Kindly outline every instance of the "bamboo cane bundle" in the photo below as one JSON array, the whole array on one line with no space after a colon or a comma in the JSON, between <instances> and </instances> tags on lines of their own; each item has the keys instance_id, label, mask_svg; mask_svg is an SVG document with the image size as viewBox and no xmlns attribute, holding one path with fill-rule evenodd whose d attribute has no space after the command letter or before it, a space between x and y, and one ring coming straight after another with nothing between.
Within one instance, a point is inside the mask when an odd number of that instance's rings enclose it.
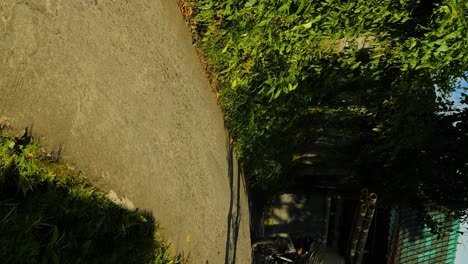
<instances>
[{"instance_id":1,"label":"bamboo cane bundle","mask_svg":"<svg viewBox=\"0 0 468 264\"><path fill-rule=\"evenodd\" d=\"M368 190L364 188L361 190L359 204L356 209L355 215L353 219L353 224L351 228L346 255L348 256L348 261L351 262L354 258L361 229L363 220L367 211Z\"/></svg>"},{"instance_id":2,"label":"bamboo cane bundle","mask_svg":"<svg viewBox=\"0 0 468 264\"><path fill-rule=\"evenodd\" d=\"M375 206L377 198L377 196L375 193L371 193L368 197L367 201L368 209L362 223L361 232L359 237L359 241L358 241L353 263L355 264L359 264L361 263L366 243L369 230L375 210Z\"/></svg>"}]
</instances>

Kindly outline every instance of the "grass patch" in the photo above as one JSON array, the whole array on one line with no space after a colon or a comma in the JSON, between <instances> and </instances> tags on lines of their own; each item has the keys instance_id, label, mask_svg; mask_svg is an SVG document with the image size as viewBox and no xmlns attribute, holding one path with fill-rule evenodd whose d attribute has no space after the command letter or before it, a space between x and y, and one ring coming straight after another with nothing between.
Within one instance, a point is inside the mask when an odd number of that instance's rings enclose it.
<instances>
[{"instance_id":1,"label":"grass patch","mask_svg":"<svg viewBox=\"0 0 468 264\"><path fill-rule=\"evenodd\" d=\"M168 247L158 236L157 224L152 216L147 213L127 210L111 202L105 195L88 184L83 175L67 165L58 163L56 157L45 153L38 142L33 140L27 132L21 137L10 137L0 131L0 258L3 263L182 263L179 259L173 259L169 256Z\"/></svg>"}]
</instances>

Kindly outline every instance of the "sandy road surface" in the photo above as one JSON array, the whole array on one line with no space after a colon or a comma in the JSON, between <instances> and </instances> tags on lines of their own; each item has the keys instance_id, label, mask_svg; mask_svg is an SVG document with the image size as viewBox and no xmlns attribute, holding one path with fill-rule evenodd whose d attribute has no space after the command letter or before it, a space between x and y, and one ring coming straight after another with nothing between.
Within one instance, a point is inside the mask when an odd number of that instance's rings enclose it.
<instances>
[{"instance_id":1,"label":"sandy road surface","mask_svg":"<svg viewBox=\"0 0 468 264\"><path fill-rule=\"evenodd\" d=\"M96 0L65 1L61 0L0 0L0 115L11 119L14 128L20 129L33 123L33 135L42 136L49 146L63 145L63 159L73 162L88 175L95 184L128 206L152 211L163 228L163 236L172 243L174 249L190 253L193 263L250 263L249 215L244 182L237 169L237 161L231 156L221 113L211 92L191 43L190 35L177 8L176 0L140 0L136 1Z\"/></svg>"}]
</instances>

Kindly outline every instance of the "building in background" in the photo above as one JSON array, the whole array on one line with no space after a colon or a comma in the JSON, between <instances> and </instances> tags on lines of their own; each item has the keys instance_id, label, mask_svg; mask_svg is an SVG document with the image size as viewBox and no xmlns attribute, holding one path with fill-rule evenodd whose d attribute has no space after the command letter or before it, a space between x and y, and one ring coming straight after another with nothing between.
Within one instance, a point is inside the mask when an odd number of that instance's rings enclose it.
<instances>
[{"instance_id":1,"label":"building in background","mask_svg":"<svg viewBox=\"0 0 468 264\"><path fill-rule=\"evenodd\" d=\"M438 221L443 233L439 235L432 234L427 226L421 224L420 212L413 209L399 209L393 208L390 217L389 242L387 252L387 264L412 264L430 264L434 263L443 264L454 264L456 255L457 244L459 233L460 220L446 219L443 213L434 213L433 218Z\"/></svg>"}]
</instances>

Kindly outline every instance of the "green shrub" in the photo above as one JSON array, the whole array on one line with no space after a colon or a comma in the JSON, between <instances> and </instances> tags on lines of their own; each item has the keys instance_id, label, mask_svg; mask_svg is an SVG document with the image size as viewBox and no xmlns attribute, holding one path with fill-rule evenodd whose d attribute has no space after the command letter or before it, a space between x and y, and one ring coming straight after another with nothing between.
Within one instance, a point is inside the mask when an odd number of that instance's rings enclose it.
<instances>
[{"instance_id":1,"label":"green shrub","mask_svg":"<svg viewBox=\"0 0 468 264\"><path fill-rule=\"evenodd\" d=\"M346 1L324 0L241 0L237 1L187 0L194 7L196 29L195 39L210 66L213 83L220 95L219 100L239 158L241 159L250 182L261 189L272 191L284 189L301 167L295 158L305 154L318 154L323 162L312 166L334 166L347 172L346 179L350 185L364 185L377 191L387 201L395 202L428 200L427 194L431 192L431 200L460 209L468 205L463 199L439 199L442 195L433 193L434 182L446 186L464 186L457 183L458 172L450 172L450 185L437 175L447 174L437 163L445 157L434 146L442 112L452 112L451 93L466 90L460 83L460 78L467 79L468 66L468 6L466 1L456 0L419 1L415 0ZM460 187L459 193L467 193ZM451 196L450 191L442 196ZM460 164L467 161L461 158Z\"/></svg>"}]
</instances>

